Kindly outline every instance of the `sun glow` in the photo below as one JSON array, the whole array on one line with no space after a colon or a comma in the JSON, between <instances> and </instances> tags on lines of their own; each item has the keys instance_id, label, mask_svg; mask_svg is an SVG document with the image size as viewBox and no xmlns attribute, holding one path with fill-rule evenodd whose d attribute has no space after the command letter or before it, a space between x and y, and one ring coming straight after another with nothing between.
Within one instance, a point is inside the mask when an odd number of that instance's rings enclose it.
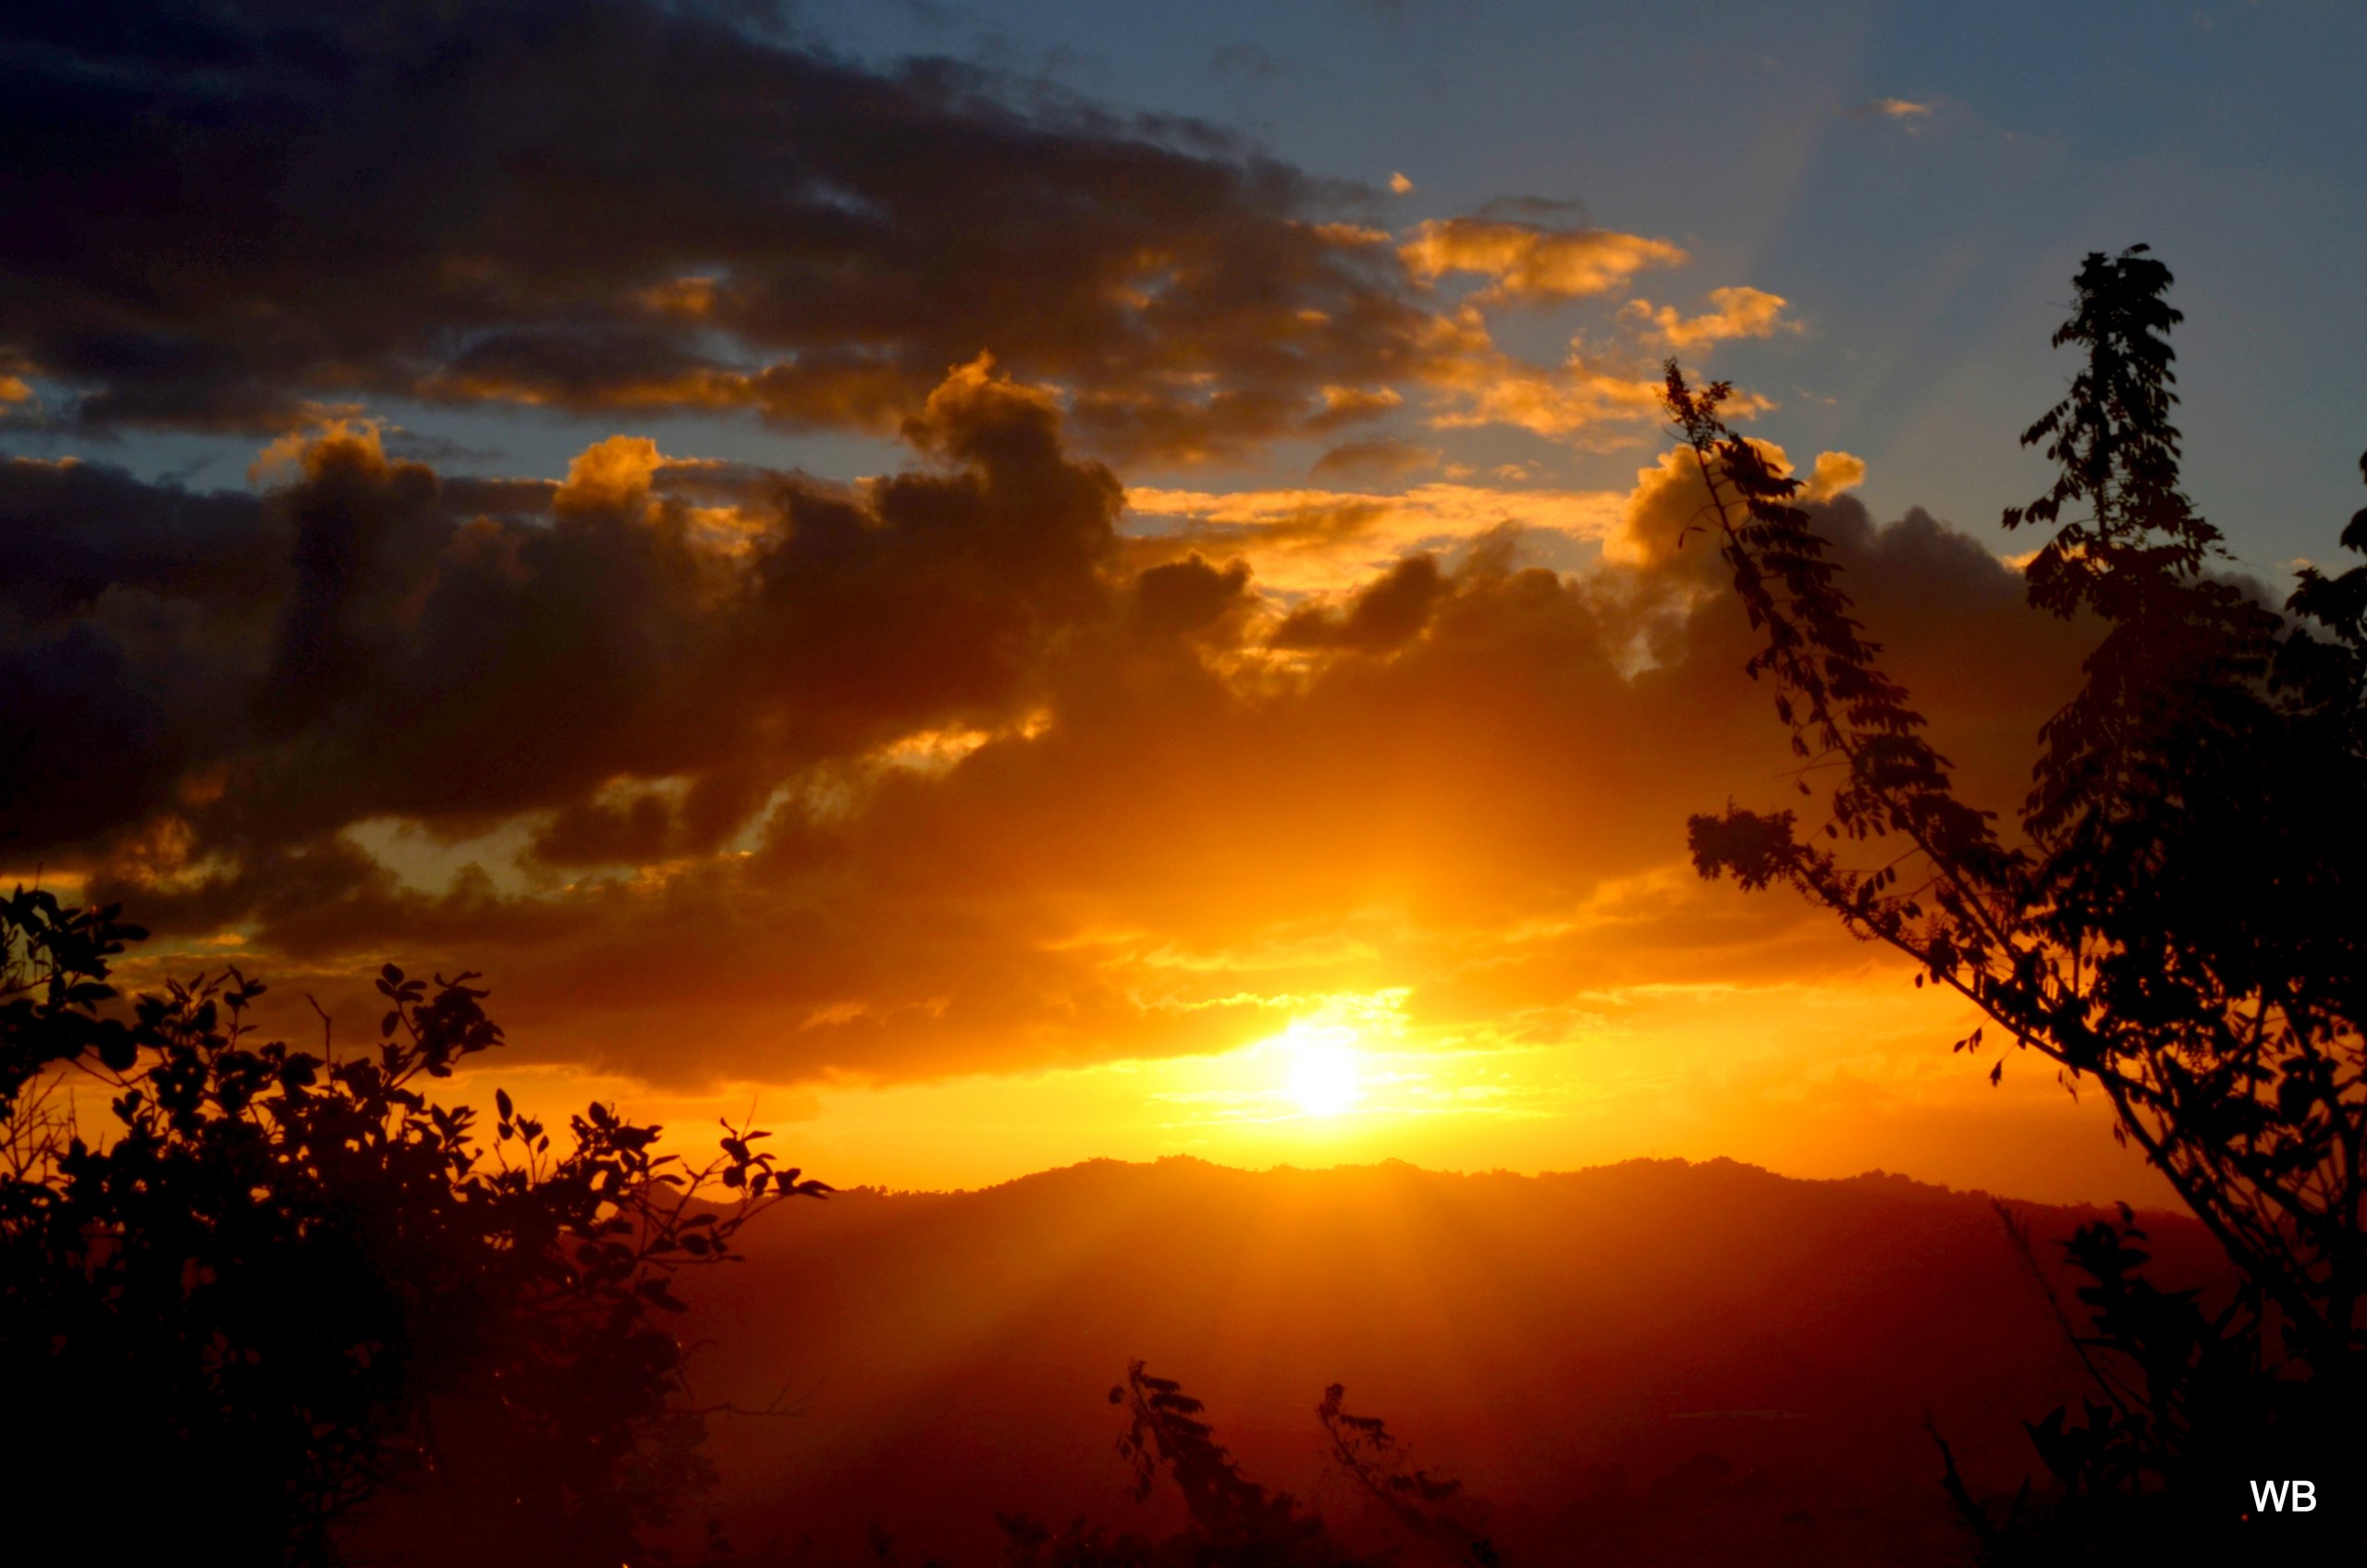
<instances>
[{"instance_id":1,"label":"sun glow","mask_svg":"<svg viewBox=\"0 0 2367 1568\"><path fill-rule=\"evenodd\" d=\"M1351 1109L1362 1096L1355 1032L1351 1029L1294 1024L1284 1036L1291 1056L1285 1090L1306 1115L1320 1117L1335 1116Z\"/></svg>"}]
</instances>

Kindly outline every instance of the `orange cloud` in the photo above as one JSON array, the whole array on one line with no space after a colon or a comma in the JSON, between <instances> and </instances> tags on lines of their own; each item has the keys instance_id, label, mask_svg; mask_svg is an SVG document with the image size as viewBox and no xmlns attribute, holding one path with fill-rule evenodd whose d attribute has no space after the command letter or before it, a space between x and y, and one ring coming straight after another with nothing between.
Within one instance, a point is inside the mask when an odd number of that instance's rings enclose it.
<instances>
[{"instance_id":1,"label":"orange cloud","mask_svg":"<svg viewBox=\"0 0 2367 1568\"><path fill-rule=\"evenodd\" d=\"M1448 549L1508 530L1554 534L1588 545L1608 536L1618 518L1619 497L1613 493L1541 489L1510 490L1448 483L1426 483L1394 495L1321 489L1201 492L1137 486L1127 492L1138 549L1164 559L1196 550L1248 563L1262 586L1283 593L1342 590L1380 572L1411 550Z\"/></svg>"},{"instance_id":2,"label":"orange cloud","mask_svg":"<svg viewBox=\"0 0 2367 1568\"><path fill-rule=\"evenodd\" d=\"M1682 249L1663 240L1599 229L1551 229L1531 224L1475 218L1454 218L1422 222L1398 252L1416 276L1433 281L1451 273L1471 273L1493 280L1478 298L1485 302L1548 302L1600 294L1621 287L1635 274L1648 267L1682 265L1689 259Z\"/></svg>"},{"instance_id":3,"label":"orange cloud","mask_svg":"<svg viewBox=\"0 0 2367 1568\"><path fill-rule=\"evenodd\" d=\"M1846 452L1828 451L1818 454L1804 491L1806 497L1814 501L1825 501L1863 483L1868 471L1864 460Z\"/></svg>"},{"instance_id":4,"label":"orange cloud","mask_svg":"<svg viewBox=\"0 0 2367 1568\"><path fill-rule=\"evenodd\" d=\"M1601 449L1631 445L1657 430L1662 421L1662 370L1650 361L1606 358L1586 352L1582 339L1576 339L1560 367L1542 365L1509 354L1497 346L1481 307L1468 302L1432 320L1421 339L1420 381L1431 392L1429 423L1441 429L1506 424L1546 437ZM1732 396L1726 407L1735 416L1748 418L1772 408L1771 400L1745 389Z\"/></svg>"},{"instance_id":5,"label":"orange cloud","mask_svg":"<svg viewBox=\"0 0 2367 1568\"><path fill-rule=\"evenodd\" d=\"M1360 387L1327 386L1320 388L1321 410L1306 422L1306 428L1312 433L1325 433L1349 423L1377 418L1403 405L1403 395L1392 387Z\"/></svg>"},{"instance_id":6,"label":"orange cloud","mask_svg":"<svg viewBox=\"0 0 2367 1568\"><path fill-rule=\"evenodd\" d=\"M1637 470L1636 485L1624 499L1615 526L1604 539L1604 551L1609 559L1664 572L1683 569L1684 575L1715 582L1723 581L1716 557L1719 539L1713 503L1694 452L1681 447L1662 452L1650 466ZM1861 483L1867 471L1863 460L1846 452L1828 451L1818 455L1801 495L1809 502L1825 503ZM1768 440L1752 441L1779 476L1794 472L1784 448Z\"/></svg>"},{"instance_id":7,"label":"orange cloud","mask_svg":"<svg viewBox=\"0 0 2367 1568\"><path fill-rule=\"evenodd\" d=\"M648 495L654 476L666 460L652 438L619 435L587 448L570 461L565 481L554 497L558 505L586 508L632 502Z\"/></svg>"},{"instance_id":8,"label":"orange cloud","mask_svg":"<svg viewBox=\"0 0 2367 1568\"><path fill-rule=\"evenodd\" d=\"M1641 323L1650 336L1678 350L1705 347L1722 339L1740 337L1767 337L1781 330L1798 331L1797 323L1784 320L1782 314L1787 301L1779 296L1747 286L1711 289L1710 296L1714 311L1685 318L1671 305L1654 307L1638 298L1622 308L1622 316Z\"/></svg>"}]
</instances>

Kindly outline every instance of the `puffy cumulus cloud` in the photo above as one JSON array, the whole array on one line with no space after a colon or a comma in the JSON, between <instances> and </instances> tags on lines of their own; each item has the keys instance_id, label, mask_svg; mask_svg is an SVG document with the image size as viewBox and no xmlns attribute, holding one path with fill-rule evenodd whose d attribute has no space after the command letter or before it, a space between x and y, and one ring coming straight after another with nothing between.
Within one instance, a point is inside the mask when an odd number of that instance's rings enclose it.
<instances>
[{"instance_id":1,"label":"puffy cumulus cloud","mask_svg":"<svg viewBox=\"0 0 2367 1568\"><path fill-rule=\"evenodd\" d=\"M1820 452L1805 484L1805 495L1810 500L1824 501L1862 484L1868 471L1865 462L1852 454L1835 451Z\"/></svg>"},{"instance_id":2,"label":"puffy cumulus cloud","mask_svg":"<svg viewBox=\"0 0 2367 1568\"><path fill-rule=\"evenodd\" d=\"M1682 265L1688 260L1686 251L1665 240L1593 228L1555 229L1530 223L1469 217L1426 221L1418 226L1398 252L1417 276L1432 280L1455 273L1476 274L1491 281L1479 298L1491 301L1547 302L1600 294L1621 288L1637 273L1649 267Z\"/></svg>"},{"instance_id":3,"label":"puffy cumulus cloud","mask_svg":"<svg viewBox=\"0 0 2367 1568\"><path fill-rule=\"evenodd\" d=\"M82 422L267 430L299 419L307 399L401 394L580 409L744 409L784 423L894 429L950 365L991 347L1023 374L1075 390L1080 430L1110 451L1190 453L1262 438L1322 408L1319 387L1381 384L1402 371L1423 317L1388 246L1345 242L1322 222L1368 195L1307 177L1202 126L1122 117L942 59L874 70L803 45L743 6L632 0L538 0L485 8L404 3L359 9L226 1L94 13L46 6L16 19L0 71L0 135L20 152L0 181L11 219L0 239L0 365L71 390Z\"/></svg>"},{"instance_id":4,"label":"puffy cumulus cloud","mask_svg":"<svg viewBox=\"0 0 2367 1568\"><path fill-rule=\"evenodd\" d=\"M1692 450L1679 447L1662 451L1651 464L1637 471L1636 485L1625 497L1615 526L1603 542L1606 557L1617 562L1665 572L1680 561L1706 555L1714 559L1716 543L1714 502Z\"/></svg>"},{"instance_id":5,"label":"puffy cumulus cloud","mask_svg":"<svg viewBox=\"0 0 2367 1568\"><path fill-rule=\"evenodd\" d=\"M1276 647L1302 649L1332 647L1380 651L1403 645L1423 631L1446 587L1435 557L1426 554L1406 557L1355 593L1344 609L1310 604L1292 612L1275 631L1270 641Z\"/></svg>"},{"instance_id":6,"label":"puffy cumulus cloud","mask_svg":"<svg viewBox=\"0 0 2367 1568\"><path fill-rule=\"evenodd\" d=\"M1629 301L1622 310L1622 315L1641 325L1649 336L1678 350L1701 348L1727 338L1771 337L1780 330L1798 331L1797 324L1782 317L1787 301L1780 296L1745 286L1712 289L1709 296L1714 310L1690 317L1682 316L1673 305L1653 306L1641 299Z\"/></svg>"},{"instance_id":7,"label":"puffy cumulus cloud","mask_svg":"<svg viewBox=\"0 0 2367 1568\"><path fill-rule=\"evenodd\" d=\"M1620 507L1616 523L1604 539L1604 553L1613 561L1710 582L1723 582L1717 557L1719 515L1697 458L1688 447L1663 451L1653 463L1637 471L1636 484ZM1830 501L1862 482L1867 470L1863 460L1846 452L1820 452L1803 484L1800 498L1811 504ZM1785 450L1772 441L1752 441L1776 474L1789 476L1795 470Z\"/></svg>"},{"instance_id":8,"label":"puffy cumulus cloud","mask_svg":"<svg viewBox=\"0 0 2367 1568\"><path fill-rule=\"evenodd\" d=\"M298 445L262 496L198 496L90 466L13 463L0 469L0 534L14 553L0 634L25 792L10 802L17 843L33 850L100 852L132 822L170 812L191 827L193 851L259 872L277 853L369 818L410 817L454 831L522 812L591 805L612 779L689 778L674 837L687 849L710 848L756 810L770 781L803 765L861 753L919 728L1002 720L1020 701L1037 642L1105 606L1122 490L1107 469L1068 456L1049 395L1002 377L981 359L945 379L904 426L926 464L850 491L793 475L670 461L647 438L616 437L581 454L563 483L446 481L425 464L389 458L374 426L336 425Z\"/></svg>"},{"instance_id":9,"label":"puffy cumulus cloud","mask_svg":"<svg viewBox=\"0 0 2367 1568\"><path fill-rule=\"evenodd\" d=\"M1134 576L1130 589L1131 611L1139 623L1155 633L1215 636L1228 643L1238 642L1244 624L1257 613L1250 585L1252 570L1246 562L1235 559L1220 569L1195 551L1180 558L1144 568Z\"/></svg>"},{"instance_id":10,"label":"puffy cumulus cloud","mask_svg":"<svg viewBox=\"0 0 2367 1568\"><path fill-rule=\"evenodd\" d=\"M554 505L577 509L632 504L650 496L654 477L665 461L655 441L645 436L616 435L587 448L570 461L566 479L553 496Z\"/></svg>"}]
</instances>

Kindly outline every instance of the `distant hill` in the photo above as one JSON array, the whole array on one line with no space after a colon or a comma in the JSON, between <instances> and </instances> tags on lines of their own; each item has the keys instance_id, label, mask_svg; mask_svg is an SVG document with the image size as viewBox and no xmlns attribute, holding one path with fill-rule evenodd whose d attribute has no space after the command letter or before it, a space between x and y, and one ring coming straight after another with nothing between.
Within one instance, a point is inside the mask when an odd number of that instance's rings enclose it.
<instances>
[{"instance_id":1,"label":"distant hill","mask_svg":"<svg viewBox=\"0 0 2367 1568\"><path fill-rule=\"evenodd\" d=\"M715 1438L730 1533L742 1549L811 1537L820 1561L835 1561L877 1522L909 1561L996 1562L996 1510L1162 1530L1178 1522L1171 1500L1131 1501L1107 1392L1134 1355L1198 1396L1249 1473L1341 1514L1353 1501L1324 1476L1313 1410L1328 1382L1345 1382L1350 1410L1384 1415L1425 1464L1457 1476L1492 1508L1490 1526L1515 1562L1833 1563L1962 1561L1965 1550L1940 1490L1926 1411L1955 1446L1976 1489L2008 1491L2033 1464L2018 1424L2082 1391L2077 1361L1989 1199L1877 1173L1844 1181L1795 1181L1732 1162L1643 1161L1541 1177L1439 1174L1403 1165L1250 1173L1177 1158L1145 1166L1101 1160L955 1195L852 1193L779 1210L752 1232L749 1261L703 1283L693 1315L700 1398L761 1406L783 1391L803 1409L795 1419L719 1418ZM2149 1221L2165 1274L2208 1282L2212 1251L2193 1222L2163 1215ZM2096 1211L2014 1204L2052 1271L2056 1240Z\"/></svg>"}]
</instances>

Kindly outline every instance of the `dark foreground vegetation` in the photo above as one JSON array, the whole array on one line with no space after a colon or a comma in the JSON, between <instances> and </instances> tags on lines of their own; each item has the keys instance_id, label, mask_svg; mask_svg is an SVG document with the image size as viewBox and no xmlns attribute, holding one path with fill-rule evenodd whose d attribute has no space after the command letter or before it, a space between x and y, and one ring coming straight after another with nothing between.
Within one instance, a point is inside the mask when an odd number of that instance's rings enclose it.
<instances>
[{"instance_id":1,"label":"dark foreground vegetation","mask_svg":"<svg viewBox=\"0 0 2367 1568\"><path fill-rule=\"evenodd\" d=\"M797 1420L717 1422L708 1448L721 1476L712 1503L738 1550L769 1562L860 1560L877 1523L903 1563L994 1564L1008 1550L996 1514L1028 1513L1058 1534L1081 1520L1159 1542L1190 1526L1184 1491L1161 1476L1139 1503L1111 1447L1132 1416L1102 1397L1132 1358L1183 1385L1244 1475L1323 1521L1331 1550L1431 1561L1397 1518L1339 1465L1318 1413L1327 1382L1345 1383L1344 1411L1384 1415L1419 1468L1463 1483L1452 1511L1515 1565L1584 1562L1691 1568L1869 1568L1969 1563L1972 1543L1948 1501L1925 1417L1948 1435L1968 1487L2006 1496L2036 1464L2019 1418L2079 1400L2084 1374L1989 1198L1883 1174L1804 1182L1729 1161L1639 1160L1551 1175L1436 1172L1401 1164L1245 1171L1175 1156L1151 1163L1086 1162L971 1193L902 1194L860 1189L772 1216L744 1243L745 1263L687 1282L687 1333L730 1349L702 1366L702 1394L759 1407L788 1388ZM2152 1278L2224 1300L2231 1281L2209 1235L2187 1217L2152 1211ZM2112 1207L2012 1204L2047 1282L2067 1301L2078 1279L2058 1244ZM772 1302L795 1298L796 1340L771 1343Z\"/></svg>"},{"instance_id":2,"label":"dark foreground vegetation","mask_svg":"<svg viewBox=\"0 0 2367 1568\"><path fill-rule=\"evenodd\" d=\"M729 1260L738 1230L771 1203L828 1191L752 1145L763 1133L728 1128L717 1160L694 1171L653 1148L659 1133L595 1104L570 1121L564 1145L500 1092L489 1142L472 1109L437 1104L427 1092L459 1062L502 1042L469 974L430 986L386 966L381 1040L308 1052L254 1039L248 1012L264 987L233 971L114 1009L109 962L143 934L109 909L66 909L47 892L19 890L0 908L0 1339L20 1442L5 1478L19 1520L39 1514L88 1562L361 1562L612 1564L636 1556L644 1531L671 1522L703 1480L702 1412L687 1403L684 1350L666 1326L678 1270ZM94 1081L110 1096L104 1130L83 1127L64 1102ZM693 1202L701 1189L735 1200L721 1207Z\"/></svg>"},{"instance_id":3,"label":"dark foreground vegetation","mask_svg":"<svg viewBox=\"0 0 2367 1568\"><path fill-rule=\"evenodd\" d=\"M2057 1495L1993 1510L1957 1488L1965 1517L1993 1561L2199 1561L2261 1549L2264 1530L2309 1531L2267 1550L2355 1557L2367 1540L2367 1437L2359 1420L2367 1261L2367 567L2330 577L2309 567L2280 614L2233 575L2220 535L2180 491L2167 268L2139 249L2089 256L2076 279L2077 309L2054 339L2084 354L2069 392L2022 436L2060 466L2054 484L2005 524L2054 530L2026 568L2031 607L2102 627L2079 692L2047 725L2016 836L1957 794L1905 690L1885 675L1791 480L1719 419L1723 384L1695 391L1671 362L1665 401L1712 497L1704 520L1763 644L1749 670L1771 684L1809 798L1824 781L1821 819L1735 808L1690 822L1696 865L1754 888L1784 881L1833 912L1855 935L1895 947L1987 1016L1958 1051L2033 1052L2074 1088L2101 1091L2117 1122L2223 1246L2244 1283L2223 1309L2149 1282L2144 1234L2132 1223L2095 1225L2071 1243L2094 1397L2030 1428ZM2308 1476L2324 1501L2307 1522L2263 1518L2253 1482ZM2342 532L2343 548L2367 554L2367 510Z\"/></svg>"},{"instance_id":4,"label":"dark foreground vegetation","mask_svg":"<svg viewBox=\"0 0 2367 1568\"><path fill-rule=\"evenodd\" d=\"M1949 768L1858 624L1796 482L1720 420L1723 385L1694 390L1671 365L1666 401L1712 498L1703 520L1765 644L1750 668L1770 682L1820 817L1731 808L1690 826L1699 868L1754 888L1785 881L1987 1015L1959 1050L2036 1053L2075 1088L2094 1089L2225 1252L2238 1283L2227 1300L2157 1283L2134 1217L2088 1225L2067 1245L2081 1282L2063 1315L2094 1393L2029 1425L2042 1475L2017 1496L1978 1496L1941 1442L1932 1467L1990 1562L2354 1560L2367 1544L2367 1437L2359 1424L2367 1160L2367 569L2305 573L2280 614L2227 572L2217 533L2179 492L2165 269L2140 251L2089 258L2062 343L2086 356L2069 394L2025 435L2061 465L2057 484L2006 524L2054 529L2027 570L2033 606L2100 626L2082 691L2048 726L2017 832L1955 795ZM22 889L0 913L0 1340L18 1441L6 1477L18 1519L45 1518L91 1562L636 1563L693 1509L708 1473L684 1347L669 1327L679 1274L731 1259L739 1231L765 1207L828 1191L727 1126L717 1160L695 1170L655 1148L659 1132L595 1104L553 1133L498 1093L491 1124L429 1094L462 1060L501 1043L471 975L424 984L388 965L380 1039L301 1049L257 1039L248 1019L262 986L233 971L124 1001L109 975L137 927ZM1009 1551L1020 1564L1327 1564L1374 1561L1294 1501L1247 1477L1180 1386L1135 1363L1112 1394L1139 1490L1172 1484L1188 1522L1166 1539L1007 1519ZM1334 1470L1397 1528L1386 1556L1491 1564L1498 1552L1456 1484L1416 1466L1380 1420L1350 1414L1335 1386L1315 1410ZM2316 1513L2262 1517L2254 1482L2312 1481ZM71 1092L97 1083L108 1109L84 1125ZM2367 512L2340 541L2367 553Z\"/></svg>"}]
</instances>

